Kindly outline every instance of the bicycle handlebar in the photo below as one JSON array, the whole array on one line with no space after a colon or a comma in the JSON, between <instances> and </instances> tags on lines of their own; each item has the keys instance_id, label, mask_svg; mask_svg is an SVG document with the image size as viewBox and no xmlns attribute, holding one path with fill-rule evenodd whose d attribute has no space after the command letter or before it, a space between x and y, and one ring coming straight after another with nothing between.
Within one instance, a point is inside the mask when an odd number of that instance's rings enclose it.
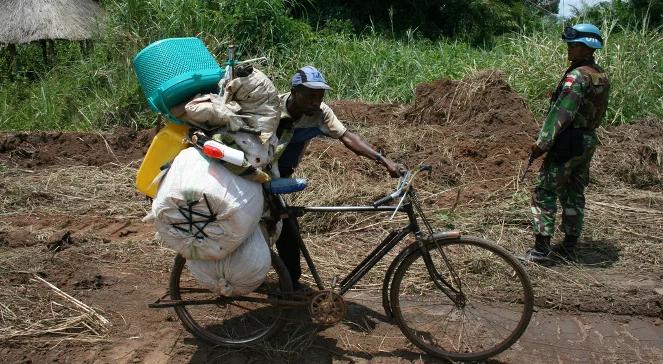
<instances>
[{"instance_id":1,"label":"bicycle handlebar","mask_svg":"<svg viewBox=\"0 0 663 364\"><path fill-rule=\"evenodd\" d=\"M373 202L372 206L377 208L378 207L392 200L396 197L399 197L397 196L388 195L374 202Z\"/></svg>"},{"instance_id":2,"label":"bicycle handlebar","mask_svg":"<svg viewBox=\"0 0 663 364\"><path fill-rule=\"evenodd\" d=\"M389 202L397 198L402 196L406 191L416 175L420 172L432 172L432 166L428 165L421 165L417 171L413 172L409 170L402 176L395 191L388 195L376 201L371 205L376 208Z\"/></svg>"}]
</instances>

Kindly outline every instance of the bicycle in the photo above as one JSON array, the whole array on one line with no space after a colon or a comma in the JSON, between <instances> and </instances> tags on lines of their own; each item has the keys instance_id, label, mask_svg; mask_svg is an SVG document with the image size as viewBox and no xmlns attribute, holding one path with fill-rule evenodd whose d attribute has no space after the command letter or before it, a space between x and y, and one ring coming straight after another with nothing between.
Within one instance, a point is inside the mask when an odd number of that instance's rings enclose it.
<instances>
[{"instance_id":1,"label":"bicycle","mask_svg":"<svg viewBox=\"0 0 663 364\"><path fill-rule=\"evenodd\" d=\"M289 309L307 307L313 322L324 325L332 325L342 320L347 310L343 296L390 251L409 234L413 234L415 241L400 252L387 269L382 285L382 304L386 315L394 320L406 338L425 352L439 358L461 361L483 360L504 351L517 341L526 329L532 316L534 296L529 277L521 264L505 249L484 239L463 235L458 231L435 231L418 201L413 182L418 173L432 170L427 165L414 172L408 171L400 180L394 192L368 206L289 206L281 194L303 190L306 185L287 179L279 180L280 191L267 190L272 212L284 218L293 230L299 232L297 218L307 213L352 212L390 212L407 214L408 224L400 229L394 230L342 280L335 278L327 289L300 234L296 241L319 290L304 294L294 293L289 275L281 259L272 251L272 268L265 281L256 291L242 297L220 297L203 288L189 287L198 284L186 269L186 259L177 255L170 278L169 292L150 306L156 308L173 307L186 329L198 338L214 345L242 346L270 338L283 327ZM396 199L400 202L395 206L386 204Z\"/></svg>"}]
</instances>

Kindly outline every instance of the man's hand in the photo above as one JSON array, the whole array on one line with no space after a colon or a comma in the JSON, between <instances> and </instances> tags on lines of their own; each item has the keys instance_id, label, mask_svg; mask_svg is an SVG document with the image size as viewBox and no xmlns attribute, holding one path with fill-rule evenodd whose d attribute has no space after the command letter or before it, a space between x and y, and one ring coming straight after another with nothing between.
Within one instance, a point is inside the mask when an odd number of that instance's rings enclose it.
<instances>
[{"instance_id":1,"label":"man's hand","mask_svg":"<svg viewBox=\"0 0 663 364\"><path fill-rule=\"evenodd\" d=\"M349 131L347 131L339 138L345 146L356 154L360 155L373 160L377 163L384 166L388 171L391 177L395 178L403 175L408 169L402 164L393 162L382 154L378 152L369 144L356 134Z\"/></svg>"},{"instance_id":2,"label":"man's hand","mask_svg":"<svg viewBox=\"0 0 663 364\"><path fill-rule=\"evenodd\" d=\"M396 163L390 160L385 158L385 166L387 169L391 177L394 178L400 177L406 173L407 169L405 165L400 163Z\"/></svg>"},{"instance_id":3,"label":"man's hand","mask_svg":"<svg viewBox=\"0 0 663 364\"><path fill-rule=\"evenodd\" d=\"M542 156L542 155L546 153L547 152L543 150L539 148L540 147L536 144L533 144L530 149L530 154L532 159L535 160Z\"/></svg>"}]
</instances>

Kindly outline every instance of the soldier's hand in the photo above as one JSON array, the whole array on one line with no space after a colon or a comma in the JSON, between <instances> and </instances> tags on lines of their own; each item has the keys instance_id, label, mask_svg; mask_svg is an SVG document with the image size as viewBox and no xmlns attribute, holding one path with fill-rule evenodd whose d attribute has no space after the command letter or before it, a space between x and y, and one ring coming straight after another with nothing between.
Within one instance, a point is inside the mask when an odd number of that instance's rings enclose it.
<instances>
[{"instance_id":1,"label":"soldier's hand","mask_svg":"<svg viewBox=\"0 0 663 364\"><path fill-rule=\"evenodd\" d=\"M533 144L530 149L530 153L531 157L533 160L537 159L543 155L544 153L545 155L545 151L540 148L539 147L537 144Z\"/></svg>"}]
</instances>

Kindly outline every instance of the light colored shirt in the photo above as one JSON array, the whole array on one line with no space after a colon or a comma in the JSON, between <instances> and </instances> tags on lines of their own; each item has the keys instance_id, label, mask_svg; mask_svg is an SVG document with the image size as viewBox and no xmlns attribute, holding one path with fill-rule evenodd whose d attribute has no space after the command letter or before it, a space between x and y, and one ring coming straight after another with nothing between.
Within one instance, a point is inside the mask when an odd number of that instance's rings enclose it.
<instances>
[{"instance_id":1,"label":"light colored shirt","mask_svg":"<svg viewBox=\"0 0 663 364\"><path fill-rule=\"evenodd\" d=\"M298 120L294 121L293 128L295 129L302 129L317 128L325 135L332 138L338 139L345 133L347 129L343 124L336 116L331 108L323 102L320 107L320 112L310 115L303 114ZM290 92L279 95L281 103L281 119L291 117L287 110L287 101L290 96Z\"/></svg>"}]
</instances>

